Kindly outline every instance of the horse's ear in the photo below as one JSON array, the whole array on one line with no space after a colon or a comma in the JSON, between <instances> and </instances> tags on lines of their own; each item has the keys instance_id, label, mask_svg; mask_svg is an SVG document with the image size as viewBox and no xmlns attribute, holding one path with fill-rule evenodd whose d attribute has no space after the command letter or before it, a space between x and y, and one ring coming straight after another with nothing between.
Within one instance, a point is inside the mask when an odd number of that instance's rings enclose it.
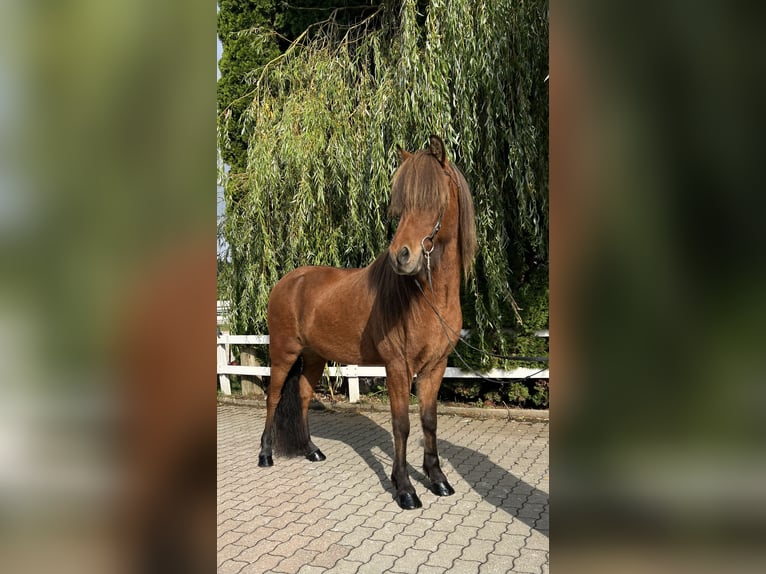
<instances>
[{"instance_id":1,"label":"horse's ear","mask_svg":"<svg viewBox=\"0 0 766 574\"><path fill-rule=\"evenodd\" d=\"M446 163L446 154L444 145L443 141L439 137L435 135L430 135L430 141L429 152L436 157L437 160L444 166Z\"/></svg>"},{"instance_id":2,"label":"horse's ear","mask_svg":"<svg viewBox=\"0 0 766 574\"><path fill-rule=\"evenodd\" d=\"M399 158L399 162L400 164L404 162L411 154L397 145L397 153Z\"/></svg>"}]
</instances>

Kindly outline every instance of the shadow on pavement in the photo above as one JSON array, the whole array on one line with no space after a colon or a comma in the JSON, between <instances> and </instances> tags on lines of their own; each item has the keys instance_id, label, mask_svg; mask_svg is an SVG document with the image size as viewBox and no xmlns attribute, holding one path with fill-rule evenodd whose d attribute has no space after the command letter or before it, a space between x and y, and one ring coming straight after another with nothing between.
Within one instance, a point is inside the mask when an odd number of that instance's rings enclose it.
<instances>
[{"instance_id":1,"label":"shadow on pavement","mask_svg":"<svg viewBox=\"0 0 766 574\"><path fill-rule=\"evenodd\" d=\"M547 520L544 528L537 525L544 507L548 502L548 494L530 485L498 465L480 452L437 437L440 457L451 465L461 476L457 477L443 464L451 484L459 492L464 488L460 481L479 494L486 501L547 536L548 532ZM314 411L308 414L312 437L336 440L351 446L354 450L376 474L384 490L394 497L395 491L389 477L394 451L392 429L382 427L364 415L356 413L334 413L330 416L319 416ZM408 470L413 484L418 483L427 490L430 482L421 470L412 466L413 462L420 467L422 450L414 451L411 441L408 457ZM327 463L332 463L333 451L320 445L328 459ZM412 428L420 424L418 416L411 416ZM424 496L424 505L429 495L420 490L419 494Z\"/></svg>"}]
</instances>

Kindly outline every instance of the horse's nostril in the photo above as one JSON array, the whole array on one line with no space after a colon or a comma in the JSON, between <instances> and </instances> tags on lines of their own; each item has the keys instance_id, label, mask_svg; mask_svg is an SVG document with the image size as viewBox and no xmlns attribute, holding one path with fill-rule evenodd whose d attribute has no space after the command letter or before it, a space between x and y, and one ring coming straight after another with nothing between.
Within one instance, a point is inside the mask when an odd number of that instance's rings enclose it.
<instances>
[{"instance_id":1,"label":"horse's nostril","mask_svg":"<svg viewBox=\"0 0 766 574\"><path fill-rule=\"evenodd\" d=\"M409 249L405 246L398 252L397 256L397 260L400 265L404 265L409 261L410 253Z\"/></svg>"}]
</instances>

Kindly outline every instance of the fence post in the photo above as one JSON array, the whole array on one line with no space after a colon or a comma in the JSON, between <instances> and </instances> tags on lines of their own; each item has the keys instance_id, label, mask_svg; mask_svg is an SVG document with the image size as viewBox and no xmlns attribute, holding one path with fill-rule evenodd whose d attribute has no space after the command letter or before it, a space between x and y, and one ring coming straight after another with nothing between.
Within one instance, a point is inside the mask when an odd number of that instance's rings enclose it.
<instances>
[{"instance_id":1,"label":"fence post","mask_svg":"<svg viewBox=\"0 0 766 574\"><path fill-rule=\"evenodd\" d=\"M219 367L226 366L228 365L228 344L217 344L217 363ZM231 387L228 375L224 374L218 374L221 390L224 395L231 395Z\"/></svg>"},{"instance_id":2,"label":"fence post","mask_svg":"<svg viewBox=\"0 0 766 574\"><path fill-rule=\"evenodd\" d=\"M360 398L359 383L359 378L355 375L357 375L357 370L356 365L348 365L348 375L349 403L358 403Z\"/></svg>"},{"instance_id":3,"label":"fence post","mask_svg":"<svg viewBox=\"0 0 766 574\"><path fill-rule=\"evenodd\" d=\"M263 397L264 393L262 389L259 385L261 378L256 376L244 375L240 375L241 387L241 393L243 397L256 395L254 396ZM254 347L250 345L240 346L240 364L244 366L261 366L254 354Z\"/></svg>"}]
</instances>

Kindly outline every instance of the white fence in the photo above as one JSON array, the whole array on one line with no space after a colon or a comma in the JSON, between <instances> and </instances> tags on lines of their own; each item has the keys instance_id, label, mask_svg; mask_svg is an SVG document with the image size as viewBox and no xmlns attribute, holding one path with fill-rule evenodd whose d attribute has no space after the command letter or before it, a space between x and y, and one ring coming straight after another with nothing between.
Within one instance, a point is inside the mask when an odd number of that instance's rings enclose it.
<instances>
[{"instance_id":1,"label":"white fence","mask_svg":"<svg viewBox=\"0 0 766 574\"><path fill-rule=\"evenodd\" d=\"M270 366L252 366L230 365L230 345L267 345L270 337L263 335L231 335L223 333L217 337L217 371L222 393L226 395L231 395L230 375L248 375L261 377L270 375ZM384 366L334 365L328 365L329 376L348 378L349 400L353 404L359 401L359 377L386 377ZM517 368L510 371L495 369L483 374L489 378L505 380L530 378L549 379L549 369L542 370L534 368ZM454 367L447 367L444 378L478 378L473 372L466 372ZM536 332L537 336L548 337L548 330Z\"/></svg>"},{"instance_id":2,"label":"white fence","mask_svg":"<svg viewBox=\"0 0 766 574\"><path fill-rule=\"evenodd\" d=\"M223 334L217 337L218 366L217 371L222 393L226 395L231 395L231 387L228 375L270 376L270 366L252 366L230 365L230 345L267 345L270 337L262 335L233 335ZM333 365L327 367L331 377L344 377L348 379L349 395L349 402L354 403L359 402L359 377L386 377L385 367L381 366ZM493 379L507 380L530 378L548 379L549 375L548 369L522 368L510 370L492 369L483 375ZM465 371L454 367L447 367L444 378L478 378L474 373ZM547 331L538 332L538 336L548 336Z\"/></svg>"}]
</instances>

